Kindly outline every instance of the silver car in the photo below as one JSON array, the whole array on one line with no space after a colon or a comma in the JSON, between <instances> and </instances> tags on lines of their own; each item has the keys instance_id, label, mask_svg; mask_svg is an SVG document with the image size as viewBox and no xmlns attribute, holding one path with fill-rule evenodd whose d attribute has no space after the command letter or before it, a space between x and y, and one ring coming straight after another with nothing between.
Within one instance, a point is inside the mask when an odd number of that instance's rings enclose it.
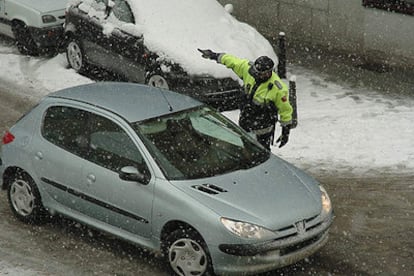
<instances>
[{"instance_id":1,"label":"silver car","mask_svg":"<svg viewBox=\"0 0 414 276\"><path fill-rule=\"evenodd\" d=\"M48 95L4 134L0 163L2 186L7 192L12 212L22 221L30 223L42 222L50 214L60 214L154 251L163 253L173 272L178 275L203 275L213 272L217 274L249 274L267 271L299 261L320 249L327 241L329 228L333 220L333 212L328 194L317 181L299 169L277 157L265 149L253 138L217 111L188 96L139 84L103 82L68 88Z\"/></svg>"}]
</instances>

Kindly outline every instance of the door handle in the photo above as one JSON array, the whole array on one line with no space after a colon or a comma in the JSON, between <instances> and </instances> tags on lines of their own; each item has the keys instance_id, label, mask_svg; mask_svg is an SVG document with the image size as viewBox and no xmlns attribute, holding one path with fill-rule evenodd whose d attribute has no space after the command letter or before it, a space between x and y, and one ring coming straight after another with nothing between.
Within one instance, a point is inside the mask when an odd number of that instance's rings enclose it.
<instances>
[{"instance_id":1,"label":"door handle","mask_svg":"<svg viewBox=\"0 0 414 276\"><path fill-rule=\"evenodd\" d=\"M87 176L87 180L88 184L91 184L95 182L96 180L96 176L93 174L88 174Z\"/></svg>"},{"instance_id":2,"label":"door handle","mask_svg":"<svg viewBox=\"0 0 414 276\"><path fill-rule=\"evenodd\" d=\"M35 157L36 160L42 160L43 159L43 155L42 152L38 151L40 152L36 152Z\"/></svg>"}]
</instances>

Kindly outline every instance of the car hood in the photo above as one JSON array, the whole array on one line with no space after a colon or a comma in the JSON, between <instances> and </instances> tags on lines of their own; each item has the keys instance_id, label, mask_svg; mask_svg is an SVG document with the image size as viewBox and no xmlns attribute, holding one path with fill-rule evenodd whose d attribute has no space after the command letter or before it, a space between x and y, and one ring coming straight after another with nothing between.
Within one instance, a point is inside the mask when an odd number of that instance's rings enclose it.
<instances>
[{"instance_id":1,"label":"car hood","mask_svg":"<svg viewBox=\"0 0 414 276\"><path fill-rule=\"evenodd\" d=\"M17 0L16 2L20 3L25 6L29 7L42 13L60 10L65 10L68 2L67 0L36 0L38 1L30 0Z\"/></svg>"},{"instance_id":2,"label":"car hood","mask_svg":"<svg viewBox=\"0 0 414 276\"><path fill-rule=\"evenodd\" d=\"M261 165L246 170L242 170L223 175L196 180L180 181L172 181L172 184L221 216L236 220L244 221L257 224L275 230L288 226L298 221L310 218L321 213L321 196L317 181L300 170L273 155L270 159Z\"/></svg>"},{"instance_id":3,"label":"car hood","mask_svg":"<svg viewBox=\"0 0 414 276\"><path fill-rule=\"evenodd\" d=\"M270 57L277 63L277 57L270 43L258 32L252 27L237 20L225 10L223 6L215 0L193 0L189 1L175 0L130 0L131 8L136 19L136 23L144 35L144 43L148 49L158 54L161 58L180 64L185 71L191 75L207 75L219 78L230 77L237 80L236 75L230 70L214 61L203 59L196 48L210 49L216 52L230 53L243 58L254 60L259 56L266 55Z\"/></svg>"}]
</instances>

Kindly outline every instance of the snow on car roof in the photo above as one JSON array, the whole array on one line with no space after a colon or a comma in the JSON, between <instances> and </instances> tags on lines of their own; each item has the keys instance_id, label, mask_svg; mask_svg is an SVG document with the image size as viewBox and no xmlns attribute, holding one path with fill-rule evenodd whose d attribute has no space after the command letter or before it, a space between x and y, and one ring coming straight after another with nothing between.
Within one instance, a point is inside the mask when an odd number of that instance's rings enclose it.
<instances>
[{"instance_id":1,"label":"snow on car roof","mask_svg":"<svg viewBox=\"0 0 414 276\"><path fill-rule=\"evenodd\" d=\"M231 53L242 58L253 60L260 56L267 55L277 63L277 57L271 44L258 31L248 24L240 22L227 12L223 6L215 0L126 0L130 5L135 18L135 30L128 24L122 24L113 16L109 16L109 22L104 25L104 31L108 36L112 29L116 26L130 33L142 33L144 37L144 42L148 49L156 53L161 57L179 64L191 75L209 75L219 78L230 77L238 79L232 71L213 61L203 59L196 48L210 49L217 52ZM84 0L83 9L87 12L97 14L91 7L91 0ZM71 0L75 3L79 3L79 0Z\"/></svg>"},{"instance_id":2,"label":"snow on car roof","mask_svg":"<svg viewBox=\"0 0 414 276\"><path fill-rule=\"evenodd\" d=\"M76 86L60 90L50 94L45 98L60 98L69 99L90 104L96 106L109 110L118 114L130 122L135 122L167 114L171 112L175 112L202 105L202 103L190 97L170 91L135 83L113 82L100 82L89 84Z\"/></svg>"}]
</instances>

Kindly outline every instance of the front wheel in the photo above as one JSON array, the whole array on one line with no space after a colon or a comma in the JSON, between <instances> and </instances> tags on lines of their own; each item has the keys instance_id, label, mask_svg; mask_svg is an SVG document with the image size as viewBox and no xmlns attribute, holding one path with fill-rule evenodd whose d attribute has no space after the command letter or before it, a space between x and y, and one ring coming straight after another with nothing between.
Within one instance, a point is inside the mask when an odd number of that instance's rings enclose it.
<instances>
[{"instance_id":1,"label":"front wheel","mask_svg":"<svg viewBox=\"0 0 414 276\"><path fill-rule=\"evenodd\" d=\"M28 174L18 172L10 179L8 187L8 197L10 206L12 211L17 218L23 222L28 223L37 224L41 222L45 212L44 208L41 201L40 194L32 178Z\"/></svg>"},{"instance_id":2,"label":"front wheel","mask_svg":"<svg viewBox=\"0 0 414 276\"><path fill-rule=\"evenodd\" d=\"M191 229L177 229L170 234L167 238L164 253L170 267L175 275L184 276L191 275L193 276L212 275L212 267L210 257L205 243L198 233Z\"/></svg>"},{"instance_id":3,"label":"front wheel","mask_svg":"<svg viewBox=\"0 0 414 276\"><path fill-rule=\"evenodd\" d=\"M86 63L84 51L81 44L77 39L71 38L67 44L66 49L66 53L67 59L69 66L75 70L77 72L81 72L85 71L86 67Z\"/></svg>"}]
</instances>

